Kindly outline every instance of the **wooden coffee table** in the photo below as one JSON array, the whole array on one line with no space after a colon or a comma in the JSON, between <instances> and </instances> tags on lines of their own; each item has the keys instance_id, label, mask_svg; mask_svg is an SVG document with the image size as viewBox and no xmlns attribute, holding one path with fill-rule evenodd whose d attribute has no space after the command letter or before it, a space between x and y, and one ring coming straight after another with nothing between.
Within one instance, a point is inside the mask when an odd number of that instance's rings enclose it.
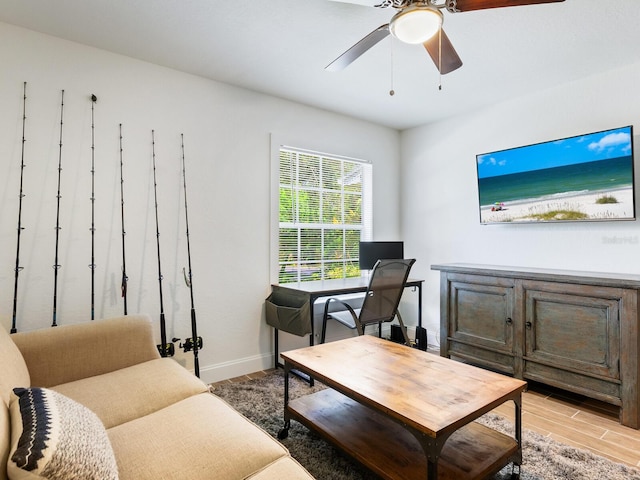
<instances>
[{"instance_id":1,"label":"wooden coffee table","mask_svg":"<svg viewBox=\"0 0 640 480\"><path fill-rule=\"evenodd\" d=\"M286 438L291 420L296 420L318 433L377 474L387 479L480 479L497 472L511 461L514 465L513 476L517 478L522 459L521 424L521 394L527 385L523 381L461 363L369 335L365 335L282 353L285 364L285 425L278 435L280 439ZM515 404L515 420L513 436L506 435L473 421L503 403L511 400ZM288 386L290 369L297 369L331 388L290 401Z\"/></svg>"}]
</instances>

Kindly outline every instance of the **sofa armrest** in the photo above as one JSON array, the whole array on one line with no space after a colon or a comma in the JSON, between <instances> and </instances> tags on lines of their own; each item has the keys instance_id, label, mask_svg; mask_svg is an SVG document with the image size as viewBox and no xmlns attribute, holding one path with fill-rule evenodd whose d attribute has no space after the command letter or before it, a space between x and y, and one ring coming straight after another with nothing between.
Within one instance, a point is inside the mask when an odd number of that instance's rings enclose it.
<instances>
[{"instance_id":1,"label":"sofa armrest","mask_svg":"<svg viewBox=\"0 0 640 480\"><path fill-rule=\"evenodd\" d=\"M130 315L111 319L99 320L78 324L60 326L33 331L16 333L11 337L22 353L28 368L32 386L48 387L114 371L159 357L153 334L150 318L144 315Z\"/></svg>"}]
</instances>

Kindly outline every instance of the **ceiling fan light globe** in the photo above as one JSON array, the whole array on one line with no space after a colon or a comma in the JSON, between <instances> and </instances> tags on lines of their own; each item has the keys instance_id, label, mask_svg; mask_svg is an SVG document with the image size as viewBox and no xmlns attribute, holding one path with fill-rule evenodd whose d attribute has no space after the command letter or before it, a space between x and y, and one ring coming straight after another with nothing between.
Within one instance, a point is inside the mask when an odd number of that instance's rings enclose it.
<instances>
[{"instance_id":1,"label":"ceiling fan light globe","mask_svg":"<svg viewBox=\"0 0 640 480\"><path fill-rule=\"evenodd\" d=\"M389 26L390 31L394 37L405 43L414 44L419 44L423 43L432 37L441 28L443 19L441 12L439 10L426 6L418 5L414 5L404 9L396 14L391 20Z\"/></svg>"}]
</instances>

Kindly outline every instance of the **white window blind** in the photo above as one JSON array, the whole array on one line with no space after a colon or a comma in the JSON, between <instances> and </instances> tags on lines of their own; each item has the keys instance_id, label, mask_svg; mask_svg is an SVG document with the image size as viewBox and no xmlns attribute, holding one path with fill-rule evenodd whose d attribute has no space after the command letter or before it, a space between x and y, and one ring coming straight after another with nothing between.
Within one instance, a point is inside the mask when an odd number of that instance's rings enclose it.
<instances>
[{"instance_id":1,"label":"white window blind","mask_svg":"<svg viewBox=\"0 0 640 480\"><path fill-rule=\"evenodd\" d=\"M372 165L365 162L285 147L281 147L279 155L279 283L328 279L360 276L358 261L359 240L369 240L371 236Z\"/></svg>"}]
</instances>

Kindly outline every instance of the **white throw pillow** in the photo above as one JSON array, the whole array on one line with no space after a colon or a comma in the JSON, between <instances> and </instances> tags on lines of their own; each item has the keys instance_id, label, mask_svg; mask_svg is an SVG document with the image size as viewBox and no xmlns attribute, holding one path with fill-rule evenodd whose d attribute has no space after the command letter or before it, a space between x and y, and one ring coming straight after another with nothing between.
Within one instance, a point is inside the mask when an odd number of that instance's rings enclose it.
<instances>
[{"instance_id":1,"label":"white throw pillow","mask_svg":"<svg viewBox=\"0 0 640 480\"><path fill-rule=\"evenodd\" d=\"M97 480L118 480L118 474L116 460L106 431L101 421L91 410L59 393L45 388L15 388L10 403L10 411L12 428L11 443L7 472L10 480L45 479L55 480L70 479Z\"/></svg>"}]
</instances>

